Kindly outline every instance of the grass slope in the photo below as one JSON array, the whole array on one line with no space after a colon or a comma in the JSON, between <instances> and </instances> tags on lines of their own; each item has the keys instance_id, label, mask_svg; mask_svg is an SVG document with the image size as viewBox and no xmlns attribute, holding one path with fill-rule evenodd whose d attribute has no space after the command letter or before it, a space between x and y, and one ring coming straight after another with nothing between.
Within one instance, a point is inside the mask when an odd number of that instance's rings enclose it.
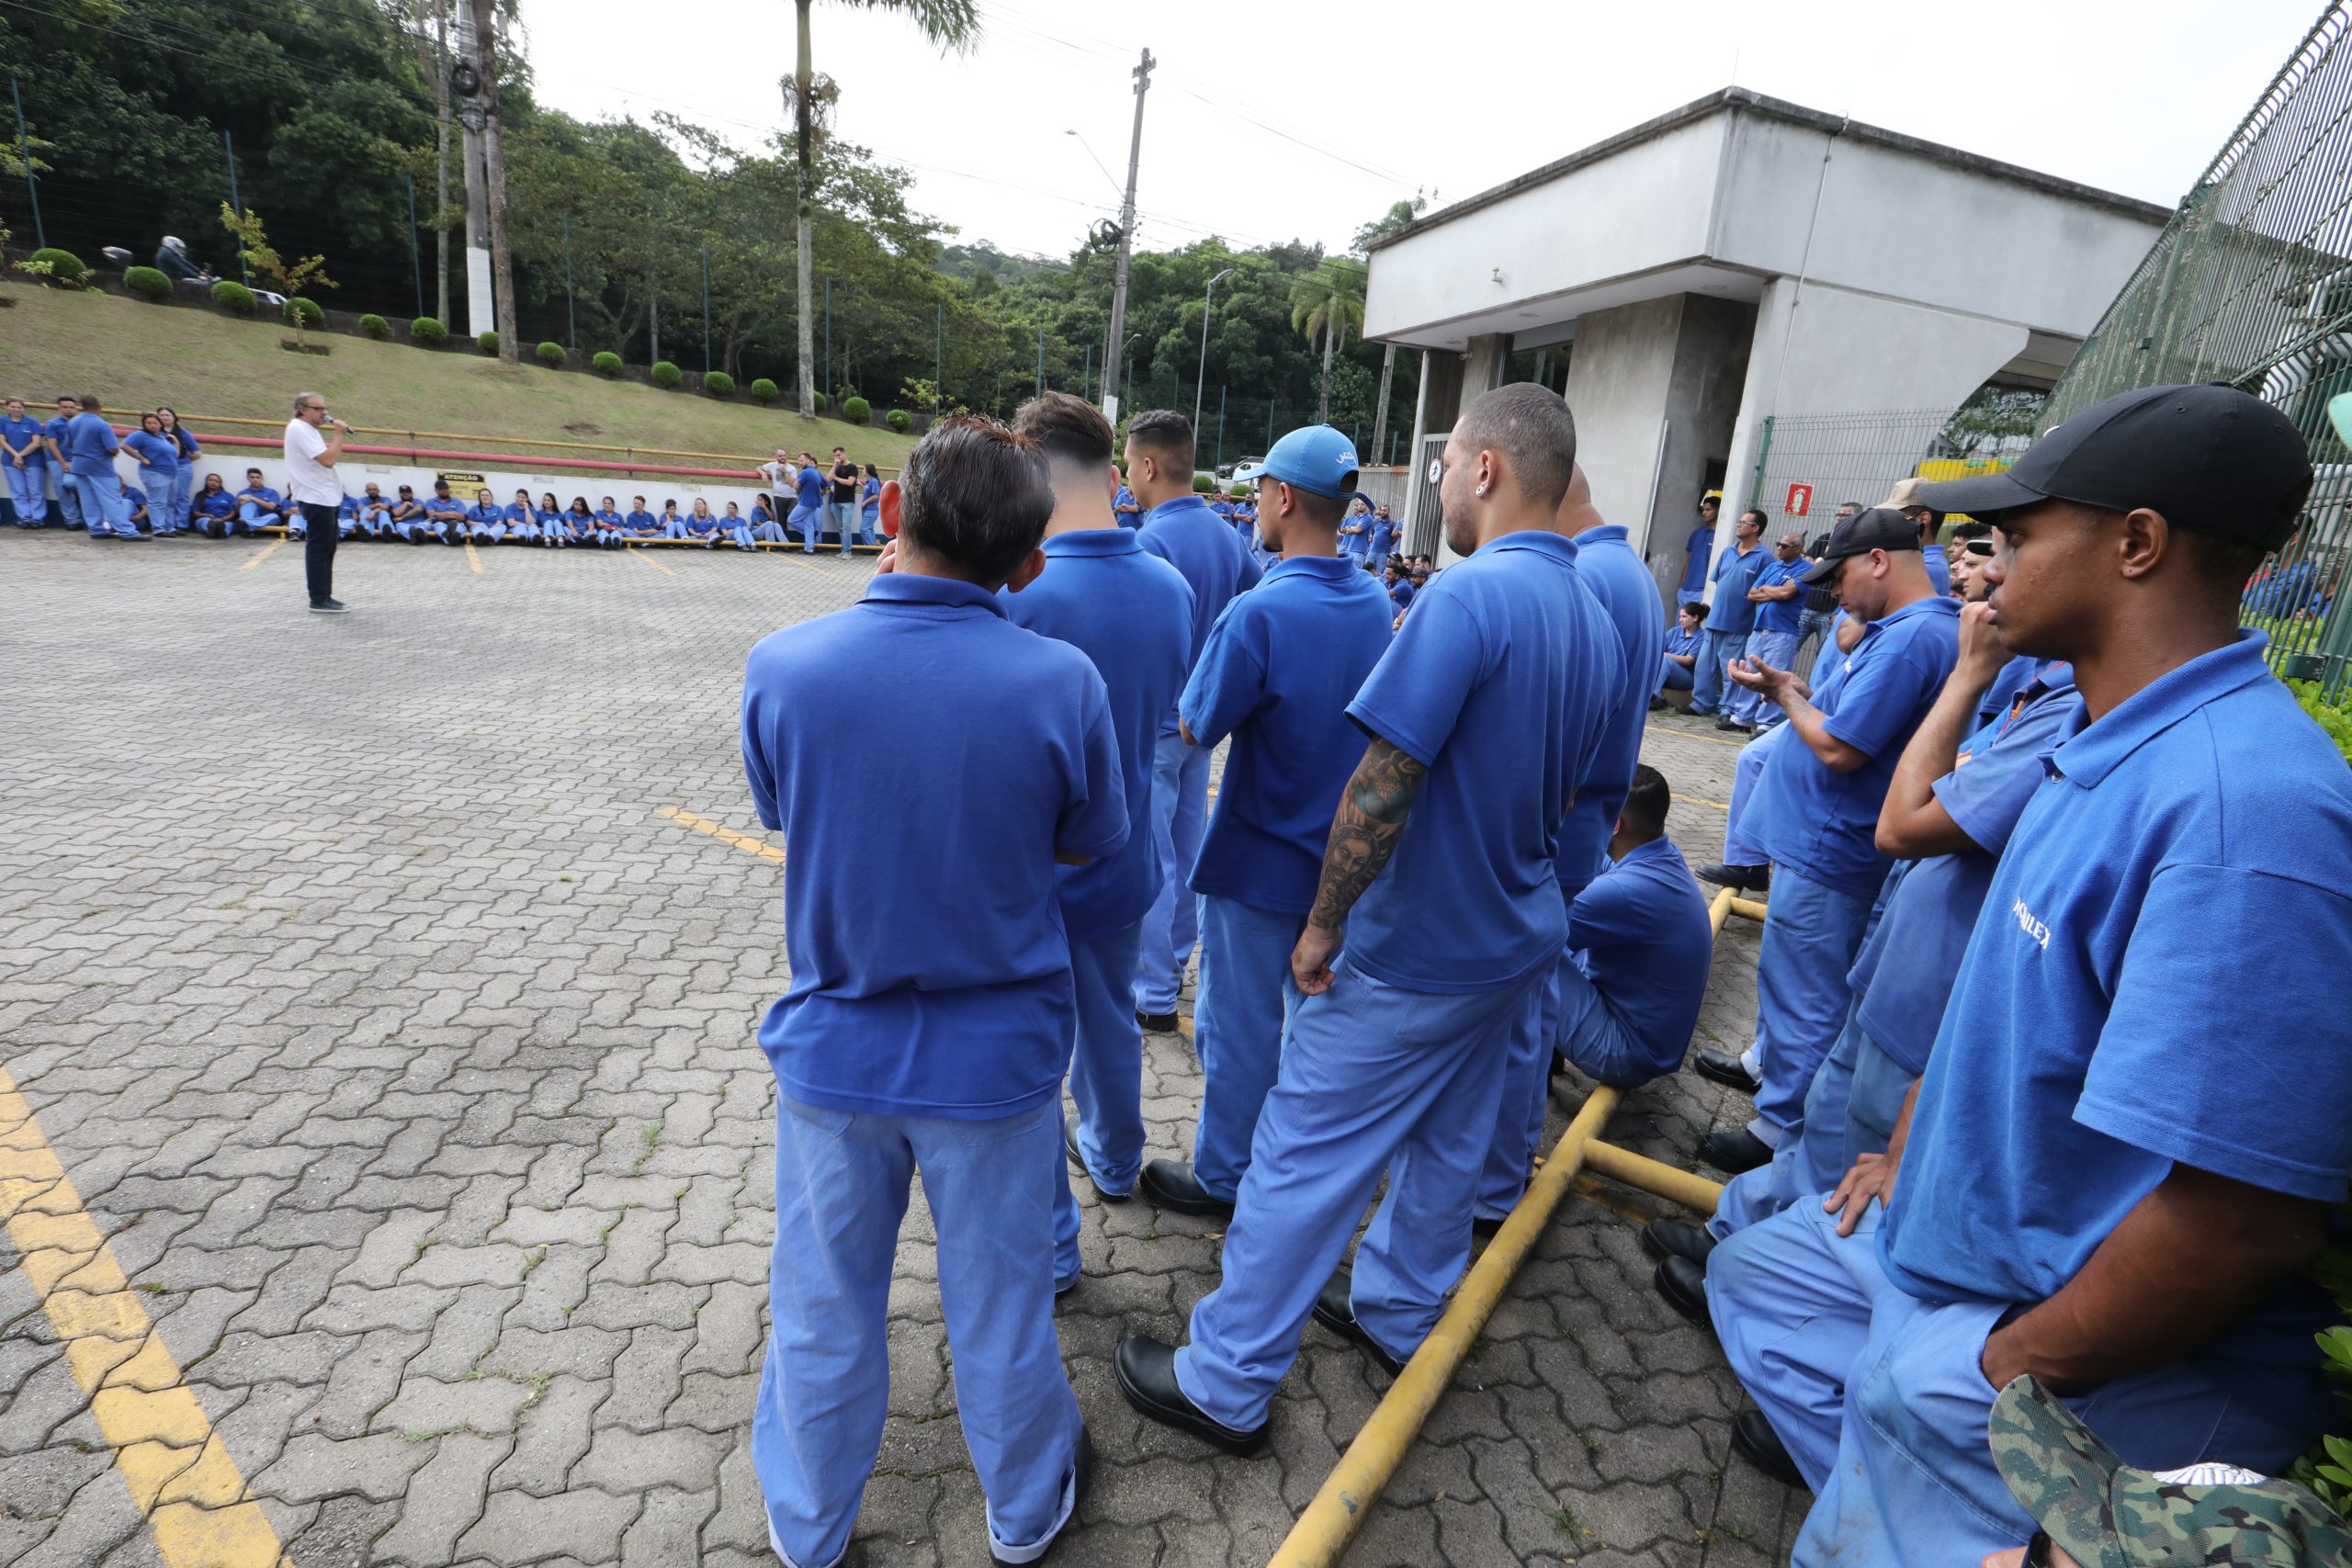
<instances>
[{"instance_id":1,"label":"grass slope","mask_svg":"<svg viewBox=\"0 0 2352 1568\"><path fill-rule=\"evenodd\" d=\"M898 466L914 441L884 429L765 410L741 398L726 401L571 371L549 371L527 360L514 370L469 348L438 351L336 334L316 336L334 350L327 357L292 355L277 345L291 331L275 320L235 320L199 307L164 307L120 297L10 285L5 291L16 307L0 311L0 394L47 406L62 392L95 392L111 412L171 404L202 434L208 415L282 420L297 389L318 390L355 427L469 433L468 443L504 446L520 438L738 454L748 462L764 459L777 446L824 455L840 444L858 461ZM361 435L363 444L397 438Z\"/></svg>"}]
</instances>

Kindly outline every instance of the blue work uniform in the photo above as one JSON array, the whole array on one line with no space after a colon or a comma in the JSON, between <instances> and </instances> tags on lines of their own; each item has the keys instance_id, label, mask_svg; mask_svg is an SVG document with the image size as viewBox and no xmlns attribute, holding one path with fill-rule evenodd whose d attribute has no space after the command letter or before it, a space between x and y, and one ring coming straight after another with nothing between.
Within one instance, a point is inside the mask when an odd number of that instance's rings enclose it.
<instances>
[{"instance_id":1,"label":"blue work uniform","mask_svg":"<svg viewBox=\"0 0 2352 1568\"><path fill-rule=\"evenodd\" d=\"M1815 564L1801 556L1791 562L1770 556L1757 574L1752 589L1794 585L1798 592L1789 599L1749 603L1756 615L1743 656L1778 669L1791 669L1802 637L1800 626L1805 590L1799 579ZM1734 686L1724 705L1725 711L1736 720L1751 724L1779 722L1785 716L1778 705L1767 703L1759 692L1744 686Z\"/></svg>"},{"instance_id":2,"label":"blue work uniform","mask_svg":"<svg viewBox=\"0 0 2352 1568\"><path fill-rule=\"evenodd\" d=\"M137 473L138 487L145 497L152 531L160 536L177 532L171 508L171 495L177 479L179 462L176 446L166 436L151 434L141 428L121 437L121 448L132 454L140 465Z\"/></svg>"},{"instance_id":3,"label":"blue work uniform","mask_svg":"<svg viewBox=\"0 0 2352 1568\"><path fill-rule=\"evenodd\" d=\"M1734 543L1724 547L1710 576L1716 589L1702 633L1703 650L1696 669L1690 714L1704 716L1729 709L1736 696L1724 671L1728 662L1745 652L1758 605L1746 596L1772 556L1758 543L1743 553Z\"/></svg>"},{"instance_id":4,"label":"blue work uniform","mask_svg":"<svg viewBox=\"0 0 2352 1568\"><path fill-rule=\"evenodd\" d=\"M134 538L138 536L115 465L115 457L119 448L112 425L101 415L85 410L68 422L62 446L79 496L83 516L92 536L100 536L111 532L115 537Z\"/></svg>"},{"instance_id":5,"label":"blue work uniform","mask_svg":"<svg viewBox=\"0 0 2352 1568\"><path fill-rule=\"evenodd\" d=\"M862 487L860 530L861 538L870 541L878 536L881 482L878 478L869 475L865 480Z\"/></svg>"},{"instance_id":6,"label":"blue work uniform","mask_svg":"<svg viewBox=\"0 0 2352 1568\"><path fill-rule=\"evenodd\" d=\"M452 546L463 543L467 537L469 508L452 497L436 495L426 503L426 517L435 536Z\"/></svg>"},{"instance_id":7,"label":"blue work uniform","mask_svg":"<svg viewBox=\"0 0 2352 1568\"><path fill-rule=\"evenodd\" d=\"M1697 657L1702 646L1702 632L1683 630L1679 618L1667 626L1659 664L1658 693L1672 690L1689 690L1692 687ZM1687 665L1679 663L1673 656L1690 657L1693 663Z\"/></svg>"},{"instance_id":8,"label":"blue work uniform","mask_svg":"<svg viewBox=\"0 0 2352 1568\"><path fill-rule=\"evenodd\" d=\"M1202 1189L1226 1202L1234 1201L1247 1169L1261 1108L1274 1081L1291 985L1290 955L1316 896L1324 852L1341 795L1365 752L1365 740L1346 709L1391 643L1385 595L1346 557L1314 557L1281 560L1252 591L1235 597L1216 622L1182 695L1179 712L1201 755L1232 738L1219 794L1188 884L1199 898L1201 957L1193 1035L1204 1082L1192 1167Z\"/></svg>"},{"instance_id":9,"label":"blue work uniform","mask_svg":"<svg viewBox=\"0 0 2352 1568\"><path fill-rule=\"evenodd\" d=\"M1702 599L1709 573L1708 564L1713 553L1714 528L1702 524L1693 528L1686 542L1686 569L1676 595L1678 604L1699 602Z\"/></svg>"},{"instance_id":10,"label":"blue work uniform","mask_svg":"<svg viewBox=\"0 0 2352 1568\"><path fill-rule=\"evenodd\" d=\"M1182 743L1174 705L1170 705L1156 741L1152 835L1162 869L1161 891L1145 915L1134 992L1134 1008L1143 1014L1173 1012L1198 934L1198 908L1186 886L1204 833L1209 751ZM1256 585L1262 574L1257 562L1197 495L1186 494L1155 507L1143 520L1138 536L1144 548L1177 568L1193 593L1193 625L1186 672L1198 661L1211 627L1235 595Z\"/></svg>"},{"instance_id":11,"label":"blue work uniform","mask_svg":"<svg viewBox=\"0 0 2352 1568\"><path fill-rule=\"evenodd\" d=\"M49 517L47 484L50 465L44 442L45 425L25 414L0 419L0 468L6 477L6 495L19 527L45 527Z\"/></svg>"},{"instance_id":12,"label":"blue work uniform","mask_svg":"<svg viewBox=\"0 0 2352 1568\"><path fill-rule=\"evenodd\" d=\"M684 523L687 537L702 542L705 548L715 547L720 533L718 519L706 513L689 513Z\"/></svg>"},{"instance_id":13,"label":"blue work uniform","mask_svg":"<svg viewBox=\"0 0 2352 1568\"><path fill-rule=\"evenodd\" d=\"M795 505L786 522L786 527L797 527L802 531L806 553L814 553L822 527L829 484L818 468L812 466L800 468L795 478Z\"/></svg>"},{"instance_id":14,"label":"blue work uniform","mask_svg":"<svg viewBox=\"0 0 2352 1568\"><path fill-rule=\"evenodd\" d=\"M1352 560L1360 570L1371 548L1370 528L1372 520L1369 513L1351 513L1343 518L1338 536L1339 550Z\"/></svg>"},{"instance_id":15,"label":"blue work uniform","mask_svg":"<svg viewBox=\"0 0 2352 1568\"><path fill-rule=\"evenodd\" d=\"M1126 484L1123 482L1116 489L1114 500L1114 515L1120 525L1133 529L1140 529L1144 521L1141 508Z\"/></svg>"},{"instance_id":16,"label":"blue work uniform","mask_svg":"<svg viewBox=\"0 0 2352 1568\"><path fill-rule=\"evenodd\" d=\"M286 522L282 497L274 488L264 485L249 485L235 492L236 522L232 532L254 533L266 526Z\"/></svg>"},{"instance_id":17,"label":"blue work uniform","mask_svg":"<svg viewBox=\"0 0 2352 1568\"><path fill-rule=\"evenodd\" d=\"M2266 667L2262 634L2241 631L2232 643L2168 671L2098 718L2071 720L1992 877L1921 1083L1890 1209L1864 1231L1838 1239L1817 1204L1800 1204L1724 1244L1708 1268L1710 1295L1730 1360L1817 1491L1793 1556L1797 1563L1966 1561L2022 1540L2036 1528L1996 1472L1985 1439L1992 1390L1981 1368L1987 1336L2012 1316L2066 1290L2119 1226L2179 1165L2322 1206L2344 1201L2352 1147L2352 1021L2340 989L2352 955L2352 773ZM2173 1360L2103 1381L2067 1403L2129 1465L2158 1471L2211 1459L2279 1473L2342 1412L2321 1375L2312 1337L2341 1315L2299 1269L2232 1323ZM2280 962L2279 933L2292 933L2292 962Z\"/></svg>"},{"instance_id":18,"label":"blue work uniform","mask_svg":"<svg viewBox=\"0 0 2352 1568\"><path fill-rule=\"evenodd\" d=\"M752 1427L752 1454L773 1538L788 1563L829 1565L842 1553L879 1446L889 1388L887 1313L898 1233L917 1167L936 1228L938 1287L952 1341L963 1433L986 1495L988 1529L1001 1558L1047 1542L1070 1517L1080 1415L1061 1362L1052 1318L1058 1102L1072 1014L1069 958L1057 907L1057 855L1112 857L1129 837L1116 739L1103 682L1081 652L1009 625L995 594L962 581L897 573L876 579L858 605L771 634L748 657L742 708L743 763L761 822L785 835L785 934L791 982L758 1031L778 1084L773 1325ZM838 671L886 668L904 673L884 703ZM865 831L878 807L894 822L889 833Z\"/></svg>"},{"instance_id":19,"label":"blue work uniform","mask_svg":"<svg viewBox=\"0 0 2352 1568\"><path fill-rule=\"evenodd\" d=\"M1951 589L1950 564L1941 546L1930 544L1923 548L1923 562L1928 576L1936 592L1949 595Z\"/></svg>"},{"instance_id":20,"label":"blue work uniform","mask_svg":"<svg viewBox=\"0 0 2352 1568\"><path fill-rule=\"evenodd\" d=\"M1773 868L1771 908L1758 961L1756 1066L1762 1081L1752 1132L1770 1147L1800 1119L1813 1077L1837 1039L1850 1000L1847 979L1890 862L1875 848L1876 823L1902 750L1942 688L1957 659L1958 601L1928 595L1869 624L1837 681L1813 698L1827 734L1869 759L1851 773L1831 770L1799 736L1768 753L1738 828L1761 846Z\"/></svg>"},{"instance_id":21,"label":"blue work uniform","mask_svg":"<svg viewBox=\"0 0 2352 1568\"><path fill-rule=\"evenodd\" d=\"M64 445L69 428L75 416L61 414L43 423L42 428L45 438L56 444L58 450L54 453L59 508L62 521L69 529L85 526L85 518L70 457Z\"/></svg>"},{"instance_id":22,"label":"blue work uniform","mask_svg":"<svg viewBox=\"0 0 2352 1568\"><path fill-rule=\"evenodd\" d=\"M477 504L466 509L467 533L471 539L484 543L496 544L502 538L505 524L506 511L496 504Z\"/></svg>"},{"instance_id":23,"label":"blue work uniform","mask_svg":"<svg viewBox=\"0 0 2352 1568\"><path fill-rule=\"evenodd\" d=\"M674 509L674 505L666 507L657 521L658 536L671 540L683 540L688 537L685 517Z\"/></svg>"},{"instance_id":24,"label":"blue work uniform","mask_svg":"<svg viewBox=\"0 0 2352 1568\"><path fill-rule=\"evenodd\" d=\"M209 536L217 538L227 536L238 505L233 494L224 490L198 492L191 503L192 525Z\"/></svg>"},{"instance_id":25,"label":"blue work uniform","mask_svg":"<svg viewBox=\"0 0 2352 1568\"><path fill-rule=\"evenodd\" d=\"M1579 1072L1605 1085L1627 1090L1679 1070L1698 1018L1709 976L1713 934L1707 899L1673 841L1662 837L1632 848L1584 887L1568 908L1567 961L1555 969L1560 1051Z\"/></svg>"},{"instance_id":26,"label":"blue work uniform","mask_svg":"<svg viewBox=\"0 0 2352 1568\"><path fill-rule=\"evenodd\" d=\"M501 517L499 536L500 540L537 541L541 536L537 510L526 502L510 502L500 509Z\"/></svg>"},{"instance_id":27,"label":"blue work uniform","mask_svg":"<svg viewBox=\"0 0 2352 1568\"><path fill-rule=\"evenodd\" d=\"M639 508L631 510L624 518L624 527L629 536L637 538L658 538L662 536L662 520L653 513Z\"/></svg>"},{"instance_id":28,"label":"blue work uniform","mask_svg":"<svg viewBox=\"0 0 2352 1568\"><path fill-rule=\"evenodd\" d=\"M1012 623L1074 646L1088 657L1107 687L1131 833L1119 852L1085 866L1060 868L1057 891L1069 950L1076 1008L1069 1086L1079 1113L1076 1137L1089 1174L1104 1193L1130 1193L1140 1171L1145 1133L1141 1111L1141 1038L1131 995L1142 919L1159 891L1162 872L1148 831L1153 759L1159 727L1183 686L1192 627L1192 592L1173 568L1142 549L1135 531L1114 527L1057 534L1044 540L1047 567L1024 591L1000 596ZM1066 1178L1056 1188L1057 1279L1065 1285L1079 1274L1078 1212Z\"/></svg>"},{"instance_id":29,"label":"blue work uniform","mask_svg":"<svg viewBox=\"0 0 2352 1568\"><path fill-rule=\"evenodd\" d=\"M201 456L202 448L198 439L184 424L175 424L169 434L176 448L178 463L172 498L173 518L176 531L187 531L190 525L190 504L198 482L197 459Z\"/></svg>"},{"instance_id":30,"label":"blue work uniform","mask_svg":"<svg viewBox=\"0 0 2352 1568\"><path fill-rule=\"evenodd\" d=\"M1393 519L1376 513L1370 521L1370 558L1375 568L1385 562L1392 550L1395 540L1395 525Z\"/></svg>"},{"instance_id":31,"label":"blue work uniform","mask_svg":"<svg viewBox=\"0 0 2352 1568\"><path fill-rule=\"evenodd\" d=\"M125 484L122 488L124 501L134 527L141 522L153 523L149 510L149 498L145 490L135 484Z\"/></svg>"},{"instance_id":32,"label":"blue work uniform","mask_svg":"<svg viewBox=\"0 0 2352 1568\"><path fill-rule=\"evenodd\" d=\"M1388 1354L1407 1359L1426 1335L1467 1260L1476 1179L1495 1122L1505 1032L1528 991L1551 973L1568 924L1554 877L1557 831L1577 781L1589 772L1624 672L1605 613L1577 574L1575 543L1545 530L1495 538L1433 581L1348 711L1359 725L1428 769L1390 859L1350 912L1329 987L1294 1005L1224 1253L1222 1285L1197 1305L1173 1371L1185 1394L1216 1420L1245 1431L1261 1425L1313 1306L1385 1170L1388 1190L1356 1256L1351 1298L1356 1321Z\"/></svg>"},{"instance_id":33,"label":"blue work uniform","mask_svg":"<svg viewBox=\"0 0 2352 1568\"><path fill-rule=\"evenodd\" d=\"M1388 589L1388 594L1393 605L1400 612L1411 605L1417 591L1411 578L1400 576L1397 581Z\"/></svg>"}]
</instances>

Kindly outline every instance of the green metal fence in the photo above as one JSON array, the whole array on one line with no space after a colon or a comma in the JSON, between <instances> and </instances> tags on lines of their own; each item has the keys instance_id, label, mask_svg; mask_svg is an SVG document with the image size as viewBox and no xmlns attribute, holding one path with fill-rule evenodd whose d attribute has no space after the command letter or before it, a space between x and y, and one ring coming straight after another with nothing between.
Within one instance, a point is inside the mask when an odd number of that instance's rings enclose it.
<instances>
[{"instance_id":1,"label":"green metal fence","mask_svg":"<svg viewBox=\"0 0 2352 1568\"><path fill-rule=\"evenodd\" d=\"M2328 398L2352 388L2352 0L2329 5L2312 29L2182 202L2176 215L2076 355L2053 391L2043 427L2118 392L2148 385L2225 381L2257 394L2287 412L2305 435L2318 479L2300 532L2247 587L2245 618L2271 633L2274 665L2289 677L2319 679L2335 694L2352 671L2352 617L2328 614L2352 556L2352 457L2325 414Z\"/></svg>"}]
</instances>

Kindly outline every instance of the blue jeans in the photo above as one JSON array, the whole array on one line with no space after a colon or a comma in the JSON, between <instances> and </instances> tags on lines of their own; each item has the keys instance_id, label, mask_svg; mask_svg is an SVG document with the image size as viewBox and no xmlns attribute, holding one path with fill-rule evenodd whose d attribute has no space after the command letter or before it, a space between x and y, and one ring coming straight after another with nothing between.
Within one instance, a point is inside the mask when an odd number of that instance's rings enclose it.
<instances>
[{"instance_id":1,"label":"blue jeans","mask_svg":"<svg viewBox=\"0 0 2352 1568\"><path fill-rule=\"evenodd\" d=\"M1724 665L1746 650L1747 632L1724 633L1710 629L1702 632L1699 657L1694 667L1693 698L1688 712L1702 716L1716 713L1727 701L1727 680L1724 674Z\"/></svg>"},{"instance_id":2,"label":"blue jeans","mask_svg":"<svg viewBox=\"0 0 2352 1568\"><path fill-rule=\"evenodd\" d=\"M50 509L46 491L47 464L30 464L19 469L11 459L0 457L0 473L5 473L7 495L18 525L28 527L46 525Z\"/></svg>"},{"instance_id":3,"label":"blue jeans","mask_svg":"<svg viewBox=\"0 0 2352 1568\"><path fill-rule=\"evenodd\" d=\"M1186 745L1180 735L1170 731L1157 738L1153 770L1152 831L1162 874L1161 891L1143 919L1141 946L1134 988L1134 1006L1141 1013L1172 1012L1198 937L1198 908L1187 884L1204 834L1210 749Z\"/></svg>"},{"instance_id":4,"label":"blue jeans","mask_svg":"<svg viewBox=\"0 0 2352 1568\"><path fill-rule=\"evenodd\" d=\"M1194 1175L1205 1190L1227 1201L1235 1201L1250 1166L1251 1150L1263 1103L1276 1080L1287 1013L1299 998L1290 976L1290 956L1304 925L1304 916L1266 910L1224 896L1203 895L1199 902L1201 959L1194 1015L1194 1043L1204 1079L1193 1161Z\"/></svg>"},{"instance_id":5,"label":"blue jeans","mask_svg":"<svg viewBox=\"0 0 2352 1568\"><path fill-rule=\"evenodd\" d=\"M938 1287L952 1353L957 1410L965 1440L987 1497L988 1531L1000 1552L1048 1541L1070 1517L1080 1413L1062 1365L1053 1318L1053 1189L1058 1179L1058 1106L1051 1100L1007 1117L978 1121L839 1111L778 1097L775 1241L770 1283L772 1330L752 1423L752 1453L775 1543L788 1563L824 1568L842 1556L880 1442L889 1392L888 1313L897 1239L917 1168L935 1222Z\"/></svg>"},{"instance_id":6,"label":"blue jeans","mask_svg":"<svg viewBox=\"0 0 2352 1568\"><path fill-rule=\"evenodd\" d=\"M139 536L130 519L130 507L118 476L110 468L103 474L74 476L82 504L84 519L92 536L99 536L110 531L118 537L134 538Z\"/></svg>"},{"instance_id":7,"label":"blue jeans","mask_svg":"<svg viewBox=\"0 0 2352 1568\"><path fill-rule=\"evenodd\" d=\"M1770 901L1757 964L1758 1019L1755 1066L1763 1083L1756 1098L1757 1135L1777 1149L1782 1133L1799 1124L1815 1072L1831 1050L1849 1009L1852 991L1847 980L1869 920L1873 899L1832 888L1781 863L1773 863Z\"/></svg>"},{"instance_id":8,"label":"blue jeans","mask_svg":"<svg viewBox=\"0 0 2352 1568\"><path fill-rule=\"evenodd\" d=\"M856 530L857 504L854 502L828 502L826 508L827 520L838 535L841 554L845 557L851 554L853 536Z\"/></svg>"},{"instance_id":9,"label":"blue jeans","mask_svg":"<svg viewBox=\"0 0 2352 1568\"><path fill-rule=\"evenodd\" d=\"M1792 662L1798 640L1797 633L1758 630L1749 635L1744 655L1752 660L1760 660L1775 668L1787 669ZM1747 687L1734 685L1726 709L1736 719L1753 724L1783 718L1786 715L1777 705L1768 704L1758 692Z\"/></svg>"},{"instance_id":10,"label":"blue jeans","mask_svg":"<svg viewBox=\"0 0 2352 1568\"><path fill-rule=\"evenodd\" d=\"M1409 1358L1433 1325L1470 1256L1472 1203L1495 1123L1507 1030L1543 971L1478 991L1429 995L1389 986L1347 967L1343 955L1329 990L1299 1000L1284 1031L1278 1080L1267 1098L1225 1247L1221 1284L1193 1311L1190 1343L1177 1352L1174 1373L1184 1393L1216 1421L1247 1430L1263 1423L1274 1391L1295 1357L1305 1325L1385 1169L1388 1189L1356 1255L1351 1302L1358 1323L1389 1354Z\"/></svg>"},{"instance_id":11,"label":"blue jeans","mask_svg":"<svg viewBox=\"0 0 2352 1568\"><path fill-rule=\"evenodd\" d=\"M1140 1169L1145 1131L1140 1111L1142 1041L1129 995L1141 927L1134 923L1109 932L1071 933L1069 943L1076 1006L1069 1080L1070 1096L1078 1111L1078 1143L1091 1177L1106 1193L1131 1193ZM1057 1282L1067 1283L1079 1274L1078 1211L1066 1176L1057 1181L1056 1192L1056 1271ZM1058 1144L1054 1159L1058 1171L1064 1159Z\"/></svg>"}]
</instances>

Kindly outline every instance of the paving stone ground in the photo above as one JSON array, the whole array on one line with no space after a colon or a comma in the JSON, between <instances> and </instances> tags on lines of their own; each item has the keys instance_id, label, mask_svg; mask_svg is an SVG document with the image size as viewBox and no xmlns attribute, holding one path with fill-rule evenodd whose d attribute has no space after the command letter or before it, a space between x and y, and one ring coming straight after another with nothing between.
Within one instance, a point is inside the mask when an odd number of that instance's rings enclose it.
<instances>
[{"instance_id":1,"label":"paving stone ground","mask_svg":"<svg viewBox=\"0 0 2352 1568\"><path fill-rule=\"evenodd\" d=\"M650 560L517 551L346 547L337 566L345 619L304 614L300 548L179 541L119 545L0 533L0 647L12 678L0 715L0 1060L14 1077L253 1493L300 1565L770 1562L746 1440L764 1337L774 1088L752 1028L784 982L778 866L655 814L674 807L757 836L736 752L741 659L764 631L853 603L871 564L674 552ZM1728 1419L1742 1401L1714 1344L1657 1302L1631 1222L1665 1206L1591 1179L1563 1207L1345 1560L1353 1568L1580 1562L1736 1567L1781 1562L1806 1500L1728 1456ZM1055 1561L1105 1566L1264 1563L1382 1392L1363 1357L1314 1327L1276 1404L1269 1457L1226 1460L1127 1411L1108 1364L1124 1327L1173 1335L1218 1276L1216 1226L1084 1195L1085 1280L1058 1319L1065 1357L1102 1460L1078 1532ZM0 1234L0 1562L45 1568L157 1563L157 1551L6 1235ZM892 1409L851 1559L870 1565L984 1563L983 1504L956 1427L925 1209L917 1196L892 1292ZM1679 794L1671 826L1695 863L1719 852L1733 750L1690 720L1668 719L1645 749ZM1628 1097L1611 1138L1679 1165L1743 1107L1687 1073ZM1184 1039L1148 1039L1151 1153L1188 1151L1198 1074ZM1717 951L1700 1043L1741 1043L1752 1020L1754 929L1735 920ZM888 701L888 671L843 669L837 675ZM1582 1093L1559 1089L1554 1134Z\"/></svg>"}]
</instances>

